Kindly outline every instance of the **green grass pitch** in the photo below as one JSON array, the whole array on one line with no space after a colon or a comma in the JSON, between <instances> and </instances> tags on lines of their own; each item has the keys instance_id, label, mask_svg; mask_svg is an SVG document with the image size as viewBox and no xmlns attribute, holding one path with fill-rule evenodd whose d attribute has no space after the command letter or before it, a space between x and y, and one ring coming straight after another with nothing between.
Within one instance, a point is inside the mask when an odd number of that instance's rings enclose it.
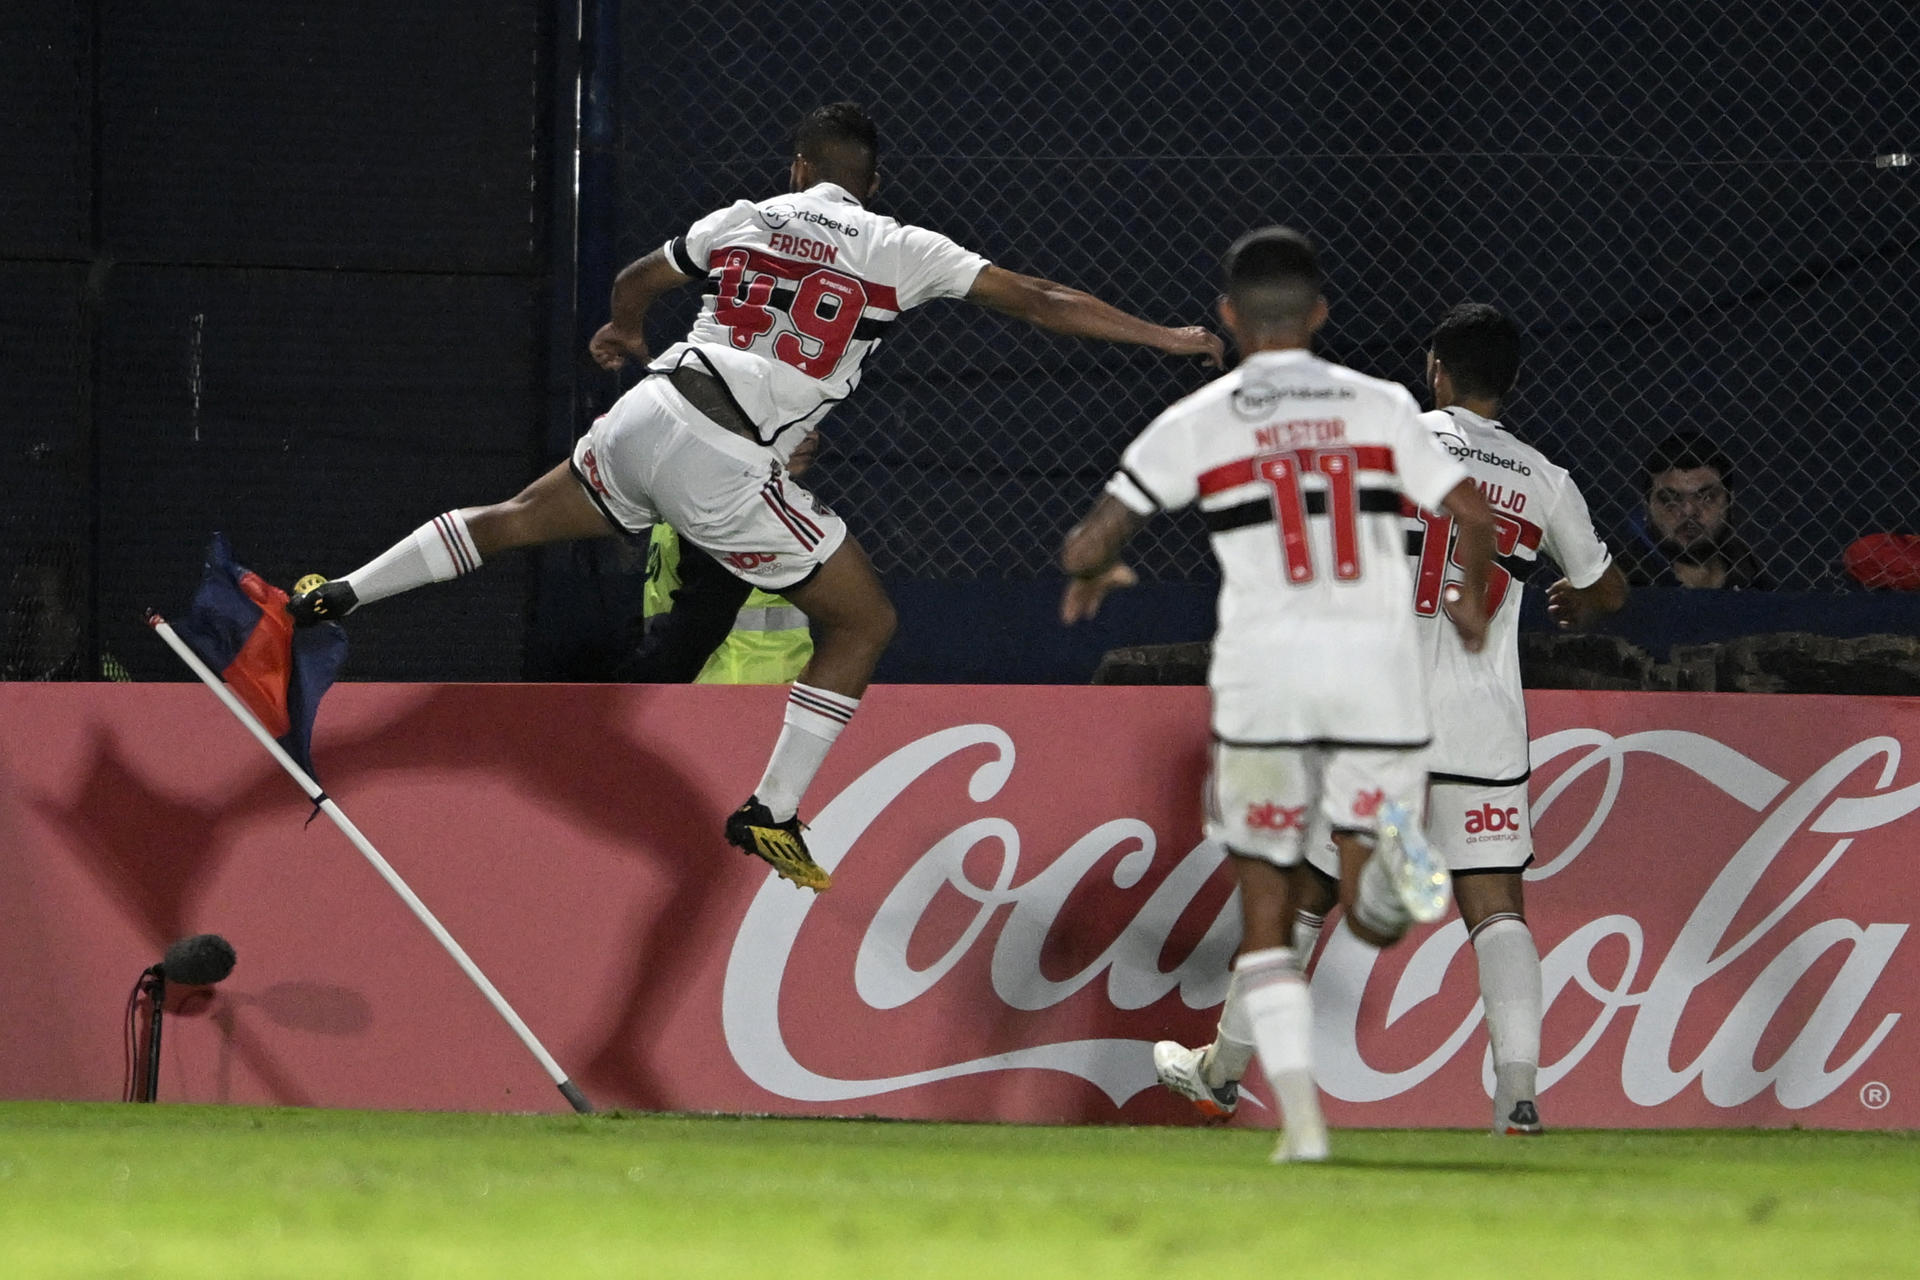
<instances>
[{"instance_id":1,"label":"green grass pitch","mask_svg":"<svg viewBox=\"0 0 1920 1280\"><path fill-rule=\"evenodd\" d=\"M1242 1276L1431 1277L1920 1276L1920 1136L1910 1133L1724 1132L1557 1132L1534 1142L1452 1131L1339 1131L1327 1166L1270 1167L1271 1133L1214 1128L1035 1127L655 1116L514 1116L43 1103L0 1103L0 1276L381 1277L442 1276L863 1277Z\"/></svg>"}]
</instances>

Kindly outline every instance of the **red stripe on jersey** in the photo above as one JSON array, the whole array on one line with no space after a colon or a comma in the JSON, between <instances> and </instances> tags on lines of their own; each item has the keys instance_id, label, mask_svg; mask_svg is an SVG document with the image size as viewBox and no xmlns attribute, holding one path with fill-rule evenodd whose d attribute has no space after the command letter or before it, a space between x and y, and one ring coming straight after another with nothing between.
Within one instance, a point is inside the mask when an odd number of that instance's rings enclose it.
<instances>
[{"instance_id":1,"label":"red stripe on jersey","mask_svg":"<svg viewBox=\"0 0 1920 1280\"><path fill-rule=\"evenodd\" d=\"M750 270L784 279L797 281L823 269L819 264L802 262L780 257L759 249L742 246L719 246L709 254L709 272L720 269L724 255L736 249L747 254L746 267ZM897 313L901 310L897 293L892 287L862 280L870 306Z\"/></svg>"},{"instance_id":2,"label":"red stripe on jersey","mask_svg":"<svg viewBox=\"0 0 1920 1280\"><path fill-rule=\"evenodd\" d=\"M1255 482L1259 477L1255 468L1260 461L1277 455L1266 454L1221 465L1202 473L1198 480L1198 493L1202 497L1227 489ZM1394 452L1391 446L1374 445L1338 446L1351 449L1355 456L1357 469L1363 471L1394 472ZM1315 467L1313 456L1317 450L1301 449L1290 452L1304 470Z\"/></svg>"},{"instance_id":3,"label":"red stripe on jersey","mask_svg":"<svg viewBox=\"0 0 1920 1280\"><path fill-rule=\"evenodd\" d=\"M1543 539L1543 529L1532 522L1516 516L1502 514L1506 520L1511 520L1518 528L1517 546L1521 548L1537 551Z\"/></svg>"},{"instance_id":4,"label":"red stripe on jersey","mask_svg":"<svg viewBox=\"0 0 1920 1280\"><path fill-rule=\"evenodd\" d=\"M1511 521L1518 531L1514 540L1517 547L1532 551L1537 551L1543 539L1544 533L1541 527L1525 519L1498 511L1497 516L1504 521ZM1400 512L1403 517L1420 519L1429 521L1450 519L1444 512L1426 512L1402 495L1400 502ZM1502 554L1512 553L1513 547L1502 549Z\"/></svg>"}]
</instances>

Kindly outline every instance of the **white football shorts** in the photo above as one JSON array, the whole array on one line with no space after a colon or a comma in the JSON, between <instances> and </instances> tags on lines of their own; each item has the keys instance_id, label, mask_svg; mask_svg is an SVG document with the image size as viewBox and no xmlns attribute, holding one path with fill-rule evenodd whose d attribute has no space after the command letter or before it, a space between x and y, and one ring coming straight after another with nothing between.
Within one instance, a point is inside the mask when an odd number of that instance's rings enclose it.
<instances>
[{"instance_id":1,"label":"white football shorts","mask_svg":"<svg viewBox=\"0 0 1920 1280\"><path fill-rule=\"evenodd\" d=\"M1372 830L1385 803L1399 803L1415 814L1420 811L1427 784L1424 748L1402 749L1322 747L1290 748L1250 748L1215 743L1205 797L1205 834L1236 852L1286 867L1300 862L1310 829L1333 830Z\"/></svg>"},{"instance_id":2,"label":"white football shorts","mask_svg":"<svg viewBox=\"0 0 1920 1280\"><path fill-rule=\"evenodd\" d=\"M1440 852L1450 872L1522 871L1534 858L1526 782L1510 786L1486 786L1475 784L1434 783L1429 787L1425 831L1432 846ZM1309 833L1308 860L1320 872L1339 879L1339 857L1328 837L1328 826L1323 820Z\"/></svg>"},{"instance_id":3,"label":"white football shorts","mask_svg":"<svg viewBox=\"0 0 1920 1280\"><path fill-rule=\"evenodd\" d=\"M1427 831L1431 845L1442 853L1450 872L1509 870L1517 873L1531 863L1534 856L1526 782L1509 786L1487 786L1474 784L1434 783L1430 790Z\"/></svg>"},{"instance_id":4,"label":"white football shorts","mask_svg":"<svg viewBox=\"0 0 1920 1280\"><path fill-rule=\"evenodd\" d=\"M664 376L650 376L623 395L575 446L570 467L590 498L617 527L637 535L661 520L673 526L683 539L714 556L733 573L759 589L777 593L807 581L847 537L844 522L788 476L772 451L715 423L693 408Z\"/></svg>"}]
</instances>

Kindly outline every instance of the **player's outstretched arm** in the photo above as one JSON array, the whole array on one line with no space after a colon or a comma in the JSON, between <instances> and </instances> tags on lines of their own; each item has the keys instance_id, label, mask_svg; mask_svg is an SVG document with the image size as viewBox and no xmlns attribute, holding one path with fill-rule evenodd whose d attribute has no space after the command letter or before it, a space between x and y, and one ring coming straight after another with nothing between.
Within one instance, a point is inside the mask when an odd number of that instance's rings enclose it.
<instances>
[{"instance_id":1,"label":"player's outstretched arm","mask_svg":"<svg viewBox=\"0 0 1920 1280\"><path fill-rule=\"evenodd\" d=\"M653 302L662 294L688 282L689 278L674 267L663 249L657 249L623 269L616 278L612 293L611 318L590 341L590 353L597 363L609 370L619 370L630 358L644 363L651 358L644 338L644 319Z\"/></svg>"},{"instance_id":2,"label":"player's outstretched arm","mask_svg":"<svg viewBox=\"0 0 1920 1280\"><path fill-rule=\"evenodd\" d=\"M1199 355L1216 368L1222 367L1224 350L1220 337L1200 325L1174 328L1154 324L1126 313L1085 292L1036 277L1026 276L990 265L978 274L966 300L1063 335L1148 346L1172 355Z\"/></svg>"},{"instance_id":3,"label":"player's outstretched arm","mask_svg":"<svg viewBox=\"0 0 1920 1280\"><path fill-rule=\"evenodd\" d=\"M1624 606L1629 593L1628 583L1618 565L1610 563L1599 579L1585 588L1575 588L1567 578L1558 579L1548 590L1548 610L1551 620L1562 630L1587 627L1602 616L1615 612Z\"/></svg>"},{"instance_id":4,"label":"player's outstretched arm","mask_svg":"<svg viewBox=\"0 0 1920 1280\"><path fill-rule=\"evenodd\" d=\"M1449 587L1446 610L1467 652L1479 652L1484 646L1488 624L1486 608L1486 589L1494 548L1494 520L1490 509L1476 486L1470 479L1460 481L1443 500L1442 506L1454 520L1457 532L1454 556L1464 575L1457 600Z\"/></svg>"},{"instance_id":5,"label":"player's outstretched arm","mask_svg":"<svg viewBox=\"0 0 1920 1280\"><path fill-rule=\"evenodd\" d=\"M1061 549L1060 562L1070 579L1062 598L1061 619L1067 626L1096 615L1101 602L1111 591L1134 585L1138 581L1133 569L1118 560L1119 552L1145 521L1110 494L1103 494L1080 523L1068 532Z\"/></svg>"}]
</instances>

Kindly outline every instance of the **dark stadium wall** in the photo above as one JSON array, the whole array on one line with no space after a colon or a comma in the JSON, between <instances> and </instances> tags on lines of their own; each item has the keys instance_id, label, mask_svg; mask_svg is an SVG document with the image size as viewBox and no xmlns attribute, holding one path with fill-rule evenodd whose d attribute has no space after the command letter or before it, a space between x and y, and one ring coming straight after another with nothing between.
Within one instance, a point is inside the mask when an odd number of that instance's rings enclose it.
<instances>
[{"instance_id":1,"label":"dark stadium wall","mask_svg":"<svg viewBox=\"0 0 1920 1280\"><path fill-rule=\"evenodd\" d=\"M1187 1105L1154 1084L1151 1042L1211 1035L1240 931L1224 850L1198 836L1208 751L1204 689L879 686L829 758L805 805L812 849L835 883L818 897L784 882L719 838L779 724L785 695L774 687L358 684L337 685L321 707L313 757L330 795L440 919L589 1098L601 1108L1063 1123L1196 1123ZM1920 822L1920 699L1547 692L1530 695L1536 852L1527 912L1544 961L1543 1110L1568 1127L1913 1128L1920 1120L1920 965L1906 883ZM194 685L0 684L0 1098L114 1099L127 1071L121 1024L131 984L180 937L217 932L238 951L233 974L212 990L171 986L159 1095L164 1102L562 1112L567 1105L531 1055L399 899L206 690ZM1490 1075L1467 930L1455 916L1380 954L1331 929L1315 967L1316 1065L1336 1125L1485 1128ZM1234 1123L1272 1125L1264 1081Z\"/></svg>"},{"instance_id":2,"label":"dark stadium wall","mask_svg":"<svg viewBox=\"0 0 1920 1280\"><path fill-rule=\"evenodd\" d=\"M89 182L90 88L87 76L87 29L70 1L27 0L8 9L8 34L0 45L0 191L0 584L9 586L8 614L24 608L12 582L42 571L62 576L84 561L91 506L85 414L89 350L84 302L90 261ZM0 656L9 668L18 662L9 653Z\"/></svg>"},{"instance_id":3,"label":"dark stadium wall","mask_svg":"<svg viewBox=\"0 0 1920 1280\"><path fill-rule=\"evenodd\" d=\"M341 573L448 506L511 494L544 460L551 297L571 284L570 252L557 279L550 247L555 7L519 0L451 21L445 7L320 0L241 6L205 0L162 6L25 0L8 8L27 38L0 42L0 104L11 127L0 135L0 323L7 495L0 551L14 564L55 540L79 553L97 613L100 642L138 678L179 678L179 666L140 626L145 608L170 606L190 591L208 535L226 531L242 560L284 586L306 571ZM404 601L357 624L350 672L358 677L509 679L519 676L530 565L516 557L445 590L426 608Z\"/></svg>"}]
</instances>

